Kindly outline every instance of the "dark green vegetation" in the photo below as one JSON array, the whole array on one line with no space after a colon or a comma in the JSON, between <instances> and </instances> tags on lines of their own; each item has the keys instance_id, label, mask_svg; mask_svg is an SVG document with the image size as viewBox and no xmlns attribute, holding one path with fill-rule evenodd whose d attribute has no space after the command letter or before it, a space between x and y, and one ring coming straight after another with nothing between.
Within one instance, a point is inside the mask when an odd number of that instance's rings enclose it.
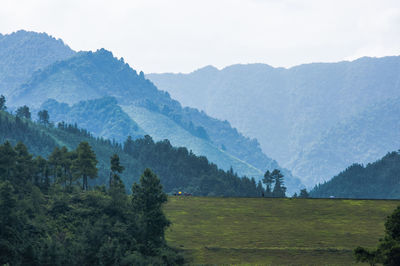
<instances>
[{"instance_id":1,"label":"dark green vegetation","mask_svg":"<svg viewBox=\"0 0 400 266\"><path fill-rule=\"evenodd\" d=\"M357 260L363 262L367 262L371 265L376 265L377 263L381 263L384 265L388 265L393 266L400 265L400 207L397 208L391 215L387 217L385 224L385 237L379 240L379 244L377 249L373 250L369 250L362 247L357 247L354 252Z\"/></svg>"},{"instance_id":2,"label":"dark green vegetation","mask_svg":"<svg viewBox=\"0 0 400 266\"><path fill-rule=\"evenodd\" d=\"M183 249L188 259L195 264L231 264L248 263L262 265L351 265L356 263L353 253L354 248L361 245L367 248L374 248L379 238L383 237L385 218L399 205L399 201L369 200L304 199L231 198L193 197L170 197L164 208L167 217L172 223L166 233L166 239L171 246Z\"/></svg>"},{"instance_id":3,"label":"dark green vegetation","mask_svg":"<svg viewBox=\"0 0 400 266\"><path fill-rule=\"evenodd\" d=\"M14 44L8 45L6 50L8 54L17 53L23 54L34 53L38 48L42 52L49 52L42 58L54 58L52 64L26 70L27 79L17 79L18 87L0 86L0 93L7 91L9 103L11 110L27 104L31 109L37 108L48 99L52 98L61 103L66 103L71 105L68 112L64 113L56 109L49 110L50 117L59 118L61 113L63 120L86 129L97 136L107 138L114 138L118 141L123 142L129 134L133 137L149 134L157 141L169 139L173 146L179 147L184 146L197 155L206 156L209 160L225 170L232 168L240 175L252 176L260 181L265 170L280 169L286 177L289 194L299 190L302 186L300 181L292 176L288 170L280 168L278 164L262 152L257 141L244 136L227 122L212 118L205 113L189 107L183 108L180 103L172 99L168 93L158 90L155 85L145 78L143 73L134 70L121 59L114 58L111 52L101 49L94 53L90 52L82 52L76 53L71 51L72 55L61 59L54 55L63 54L64 46L60 47L60 51L46 50L34 45L40 45L44 47L58 47L59 42L45 35L40 35L30 32L20 32L19 34L3 36ZM4 71L5 78L12 78L11 74L19 70L14 64L25 64L15 59L12 63L6 65L10 68ZM32 42L32 47L21 45L30 41L24 37L34 35L38 39L42 39L43 43ZM101 101L96 105L92 100L110 96L115 98L115 103L108 102L102 101L103 106L100 105ZM102 115L93 120L94 110L100 111ZM94 123L101 118L105 119L106 123ZM75 106L71 106L81 100L87 101ZM170 134L171 124L174 129L175 134ZM37 113L38 109L34 109L33 115ZM11 47L17 47L14 52ZM24 51L17 50L25 47Z\"/></svg>"},{"instance_id":4,"label":"dark green vegetation","mask_svg":"<svg viewBox=\"0 0 400 266\"><path fill-rule=\"evenodd\" d=\"M96 157L87 142L82 142L75 151L69 152L65 149L55 150L47 161L41 157L33 158L23 143L18 143L14 148L8 142L0 146L0 264L5 265L146 265L150 264L174 265L183 263L182 258L165 243L164 232L169 223L162 211L162 205L167 199L157 176L147 168L141 177L139 184L135 183L132 188L132 195L128 196L118 175L123 169L116 154L111 160L110 175L110 188L102 186L89 190L87 178L97 178ZM77 182L82 179L83 188Z\"/></svg>"},{"instance_id":5,"label":"dark green vegetation","mask_svg":"<svg viewBox=\"0 0 400 266\"><path fill-rule=\"evenodd\" d=\"M315 187L309 194L313 197L325 197L334 196L340 198L359 198L382 199L400 199L400 185L399 181L400 171L400 156L399 152L391 152L378 161L366 165L354 164L329 181Z\"/></svg>"},{"instance_id":6,"label":"dark green vegetation","mask_svg":"<svg viewBox=\"0 0 400 266\"><path fill-rule=\"evenodd\" d=\"M166 192L173 193L179 190L198 195L237 196L260 196L264 191L260 183L256 183L254 179L250 179L246 177L241 178L232 171L224 171L208 161L206 157L196 156L185 148L175 148L166 140L155 143L150 136L146 136L142 139L127 138L123 145L100 138L94 138L86 130L80 129L75 126L61 123L55 127L50 124L35 123L28 119L16 117L0 110L0 142L10 141L14 145L20 141L24 142L31 153L47 158L58 147L65 146L67 150L73 150L82 142L88 142L97 156L98 178L89 181L88 185L103 185L109 183L109 157L115 153L120 157L121 163L126 169L120 177L127 186L131 186L146 168L152 168L159 176Z\"/></svg>"},{"instance_id":7,"label":"dark green vegetation","mask_svg":"<svg viewBox=\"0 0 400 266\"><path fill-rule=\"evenodd\" d=\"M399 107L386 102L392 98L399 103L400 91L400 56L379 58L361 58L351 62L325 63L316 63L301 65L289 68L276 68L263 64L232 65L220 70L210 66L198 70L188 74L152 74L147 76L159 88L168 92L182 104L203 110L213 117L227 120L244 135L258 139L264 152L278 161L280 165L291 170L294 176L300 177L303 183L310 187L327 180L356 161L364 164L377 160L389 152L400 148L398 133L400 129Z\"/></svg>"}]
</instances>

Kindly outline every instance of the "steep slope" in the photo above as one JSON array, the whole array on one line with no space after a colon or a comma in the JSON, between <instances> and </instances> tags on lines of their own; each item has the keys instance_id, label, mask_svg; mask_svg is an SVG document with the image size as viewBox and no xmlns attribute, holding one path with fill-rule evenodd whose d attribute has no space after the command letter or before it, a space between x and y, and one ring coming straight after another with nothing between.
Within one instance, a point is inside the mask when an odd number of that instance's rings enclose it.
<instances>
[{"instance_id":1,"label":"steep slope","mask_svg":"<svg viewBox=\"0 0 400 266\"><path fill-rule=\"evenodd\" d=\"M48 100L42 104L40 109L44 109L48 111L52 122L53 121L56 123L63 121L66 123L72 124L76 123L79 127L89 129L96 136L115 140L123 144L128 135L135 139L146 135L146 132L133 120L125 113L117 103L116 99L111 97L105 97L94 100L82 101L72 106L65 103L60 103L52 99Z\"/></svg>"},{"instance_id":2,"label":"steep slope","mask_svg":"<svg viewBox=\"0 0 400 266\"><path fill-rule=\"evenodd\" d=\"M390 152L381 159L364 167L363 165L358 164L354 164L329 181L315 187L309 194L313 197L328 197L333 196L341 198L366 198L389 199L400 199L400 184L399 180L400 170L400 152Z\"/></svg>"},{"instance_id":3,"label":"steep slope","mask_svg":"<svg viewBox=\"0 0 400 266\"><path fill-rule=\"evenodd\" d=\"M182 108L179 102L172 100L168 93L159 90L149 80L145 79L143 72L138 73L122 60L115 59L111 52L101 49L94 53L90 52L81 52L67 60L56 63L43 70L36 72L29 82L19 87L10 99L10 104L16 106L26 104L37 108L45 101L50 98L69 104L74 104L81 100L87 100L110 96L114 97L121 106L141 107L167 120L171 120L190 135L195 138L199 138L208 141L208 146L214 146L214 151L219 151L220 155L228 154L239 159L235 161L240 164L245 163L251 171L241 172L244 167L232 165L233 169L241 175L253 175L256 168L258 173L280 167L277 163L262 153L257 140L247 138L231 127L227 121L223 122L212 118L192 108ZM283 169L291 191L295 191L301 186L299 180L295 180L288 171ZM181 138L174 141L174 145L181 146L185 145L185 139ZM98 129L88 128L92 132L98 132ZM189 146L187 148L195 151L194 147ZM162 127L155 131L163 131ZM292 183L297 185L292 187ZM216 163L220 162L212 160Z\"/></svg>"},{"instance_id":4,"label":"steep slope","mask_svg":"<svg viewBox=\"0 0 400 266\"><path fill-rule=\"evenodd\" d=\"M4 35L0 35L0 93L8 96L13 93L14 89L23 83L28 81L34 71L44 68L57 61L66 59L74 55L76 53L65 45L62 40L53 38L45 33L37 33L20 30L20 31Z\"/></svg>"},{"instance_id":5,"label":"steep slope","mask_svg":"<svg viewBox=\"0 0 400 266\"><path fill-rule=\"evenodd\" d=\"M304 147L299 155L292 163L292 170L302 176L306 176L310 171L313 175L319 179L308 180L304 183L311 185L323 180L327 181L338 172L355 162L366 164L384 156L388 151L400 149L400 98L389 100L371 107L357 115L338 124L321 134L321 137Z\"/></svg>"},{"instance_id":6,"label":"steep slope","mask_svg":"<svg viewBox=\"0 0 400 266\"><path fill-rule=\"evenodd\" d=\"M188 74L153 74L147 75L159 88L167 91L184 105L188 105L203 110L213 117L229 120L232 125L245 135L259 139L263 152L277 159L279 164L292 170L294 175L299 177L303 180L316 180L320 178L312 172L296 172L297 164L306 163L296 159L302 156L303 149L319 138L321 134L337 124L375 105L400 96L400 57L386 57L382 58L363 58L350 62L328 63L318 63L303 65L287 69L277 68L262 64L235 65L219 70L212 67L207 67ZM335 158L329 158L329 164L336 165ZM345 159L354 162L357 158L350 157ZM386 139L387 143L394 141ZM397 148L393 146L390 150Z\"/></svg>"}]
</instances>

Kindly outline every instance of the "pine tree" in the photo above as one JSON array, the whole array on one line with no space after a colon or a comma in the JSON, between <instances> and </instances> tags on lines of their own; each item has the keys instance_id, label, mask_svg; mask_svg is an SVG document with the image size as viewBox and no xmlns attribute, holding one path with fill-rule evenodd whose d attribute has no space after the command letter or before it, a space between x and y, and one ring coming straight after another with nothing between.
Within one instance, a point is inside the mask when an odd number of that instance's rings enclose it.
<instances>
[{"instance_id":1,"label":"pine tree","mask_svg":"<svg viewBox=\"0 0 400 266\"><path fill-rule=\"evenodd\" d=\"M270 171L268 169L264 175L263 182L266 186L266 190L265 195L267 197L272 197L272 185L274 181L273 177L272 176Z\"/></svg>"},{"instance_id":2,"label":"pine tree","mask_svg":"<svg viewBox=\"0 0 400 266\"><path fill-rule=\"evenodd\" d=\"M137 211L139 222L139 228L142 228L141 235L141 240L144 247L143 253L151 254L160 246L164 243L164 233L166 228L170 223L165 216L162 210L162 205L167 201L167 197L163 190L159 179L148 167L141 176L139 183L140 184L134 183L132 187L132 208Z\"/></svg>"},{"instance_id":3,"label":"pine tree","mask_svg":"<svg viewBox=\"0 0 400 266\"><path fill-rule=\"evenodd\" d=\"M81 142L76 149L77 157L73 162L73 167L75 171L76 176L82 178L82 186L83 190L88 190L88 178L93 179L97 177L98 171L96 167L98 160L97 162L96 156L94 152L91 148L88 142Z\"/></svg>"},{"instance_id":4,"label":"pine tree","mask_svg":"<svg viewBox=\"0 0 400 266\"><path fill-rule=\"evenodd\" d=\"M280 170L276 169L270 174L275 182L275 184L274 188L272 192L272 196L277 198L281 198L285 197L286 189L286 188L284 185L283 175L281 174Z\"/></svg>"}]
</instances>

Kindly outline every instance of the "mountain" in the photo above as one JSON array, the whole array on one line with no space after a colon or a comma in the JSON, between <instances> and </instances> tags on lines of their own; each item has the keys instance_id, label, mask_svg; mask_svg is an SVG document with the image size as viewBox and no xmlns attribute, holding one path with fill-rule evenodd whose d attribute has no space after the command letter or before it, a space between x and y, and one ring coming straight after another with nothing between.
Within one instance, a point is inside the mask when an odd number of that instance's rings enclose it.
<instances>
[{"instance_id":1,"label":"mountain","mask_svg":"<svg viewBox=\"0 0 400 266\"><path fill-rule=\"evenodd\" d=\"M198 195L231 196L237 196L256 197L261 195L263 189L255 180L244 177L240 178L231 171L224 171L208 161L205 157L195 155L183 147L175 148L167 140L156 142L149 136L135 140L128 138L122 145L103 138L95 138L86 130L64 123L60 123L55 127L51 125L42 125L23 118L19 118L0 110L0 142L9 141L13 146L18 142L23 142L28 148L30 153L47 158L56 147L66 146L68 150L74 150L80 142L85 141L89 143L96 155L98 162L99 176L91 182L91 186L108 184L110 169L110 158L115 152L119 156L121 163L126 169L121 175L128 192L134 182L138 181L140 174L147 168L151 168L160 178L165 192L171 193L179 191L189 192Z\"/></svg>"},{"instance_id":2,"label":"mountain","mask_svg":"<svg viewBox=\"0 0 400 266\"><path fill-rule=\"evenodd\" d=\"M399 180L400 170L400 152L390 152L382 158L374 163L370 163L365 166L358 164L353 164L344 171L327 182L326 182L315 187L309 194L313 197L328 197L332 196L340 198L359 198L382 199L400 199L400 184Z\"/></svg>"},{"instance_id":3,"label":"mountain","mask_svg":"<svg viewBox=\"0 0 400 266\"><path fill-rule=\"evenodd\" d=\"M18 106L26 104L34 108L38 108L48 99L53 99L59 102L73 105L79 102L107 97L114 97L118 104L140 128L144 128L137 120L135 113L128 111L134 108L146 111L149 117L142 119L143 124L152 118L166 120L162 123L153 123L153 128L148 133L152 132L152 137L160 140L164 138L166 129L160 125L167 126L172 124L178 128L181 134L172 141L174 146L184 146L189 144L188 149L201 152L195 154L206 156L226 170L232 167L239 175L254 176L257 180L262 177L264 171L276 168L281 169L285 176L290 194L302 187L301 182L292 176L290 171L281 168L277 163L262 152L257 140L245 137L235 129L230 126L229 122L217 120L194 108L184 108L166 92L159 90L151 81L147 80L142 72L138 73L134 70L122 59L117 59L108 51L101 49L96 52L80 52L66 60L57 62L33 73L30 79L15 90L9 99L9 105ZM90 131L102 136L115 137L121 132L111 132L107 129L107 135L103 135L96 126L92 123L82 125ZM110 118L118 121L121 117ZM79 119L79 115L74 115L75 119ZM137 133L132 132L132 137ZM72 119L64 119L72 122Z\"/></svg>"},{"instance_id":4,"label":"mountain","mask_svg":"<svg viewBox=\"0 0 400 266\"><path fill-rule=\"evenodd\" d=\"M302 150L292 163L294 172L299 173L299 176L305 175L310 172L326 181L343 169L355 162L365 164L376 160L376 158L380 158L393 148L400 149L400 98L385 101L370 107L364 111L341 122L330 128L321 134L319 138L312 142ZM321 179L316 179L312 181L318 183Z\"/></svg>"},{"instance_id":5,"label":"mountain","mask_svg":"<svg viewBox=\"0 0 400 266\"><path fill-rule=\"evenodd\" d=\"M72 56L76 53L61 41L63 40L53 38L45 33L39 33L20 30L20 31L4 35L0 35L0 87L2 94L8 97L17 87L23 83L28 81L34 71L42 69L55 62L60 60L64 60Z\"/></svg>"},{"instance_id":6,"label":"mountain","mask_svg":"<svg viewBox=\"0 0 400 266\"><path fill-rule=\"evenodd\" d=\"M350 62L306 64L290 68L276 68L263 64L233 65L220 70L210 66L198 70L188 74L151 74L145 75L161 89L169 92L172 96L183 104L197 108L218 119L227 120L244 135L257 139L260 143L262 150L271 157L277 159L278 163L292 171L293 175L300 177L303 183L309 186L328 178L330 173L335 172L337 163L335 157L328 157L322 167L329 170L323 176L304 169L300 166L314 163L301 155L328 130L376 105L400 96L400 56L378 58L363 58ZM346 161L356 162L358 157L347 157ZM385 139L389 145L394 139ZM393 146L387 151L399 148ZM357 149L348 145L347 149ZM391 116L399 115L393 112Z\"/></svg>"}]
</instances>

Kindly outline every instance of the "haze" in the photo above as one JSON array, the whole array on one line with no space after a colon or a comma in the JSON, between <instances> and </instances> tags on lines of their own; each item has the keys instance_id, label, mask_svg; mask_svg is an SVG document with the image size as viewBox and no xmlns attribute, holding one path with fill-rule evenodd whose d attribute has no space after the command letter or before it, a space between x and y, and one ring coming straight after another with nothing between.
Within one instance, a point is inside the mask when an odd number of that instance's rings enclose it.
<instances>
[{"instance_id":1,"label":"haze","mask_svg":"<svg viewBox=\"0 0 400 266\"><path fill-rule=\"evenodd\" d=\"M235 0L209 0L195 1L187 0L103 1L80 1L76 0L62 1L46 0L30 1L2 0L0 11L0 33L5 34L22 29L49 33L57 38L61 38L75 50L95 50L102 47L112 51L116 56L123 57L133 68L147 72L189 72L205 65L213 65L220 68L231 64L261 62L277 67L286 67L309 62L328 62L353 59L364 56L400 55L400 1L371 1L359 0L349 1Z\"/></svg>"}]
</instances>

